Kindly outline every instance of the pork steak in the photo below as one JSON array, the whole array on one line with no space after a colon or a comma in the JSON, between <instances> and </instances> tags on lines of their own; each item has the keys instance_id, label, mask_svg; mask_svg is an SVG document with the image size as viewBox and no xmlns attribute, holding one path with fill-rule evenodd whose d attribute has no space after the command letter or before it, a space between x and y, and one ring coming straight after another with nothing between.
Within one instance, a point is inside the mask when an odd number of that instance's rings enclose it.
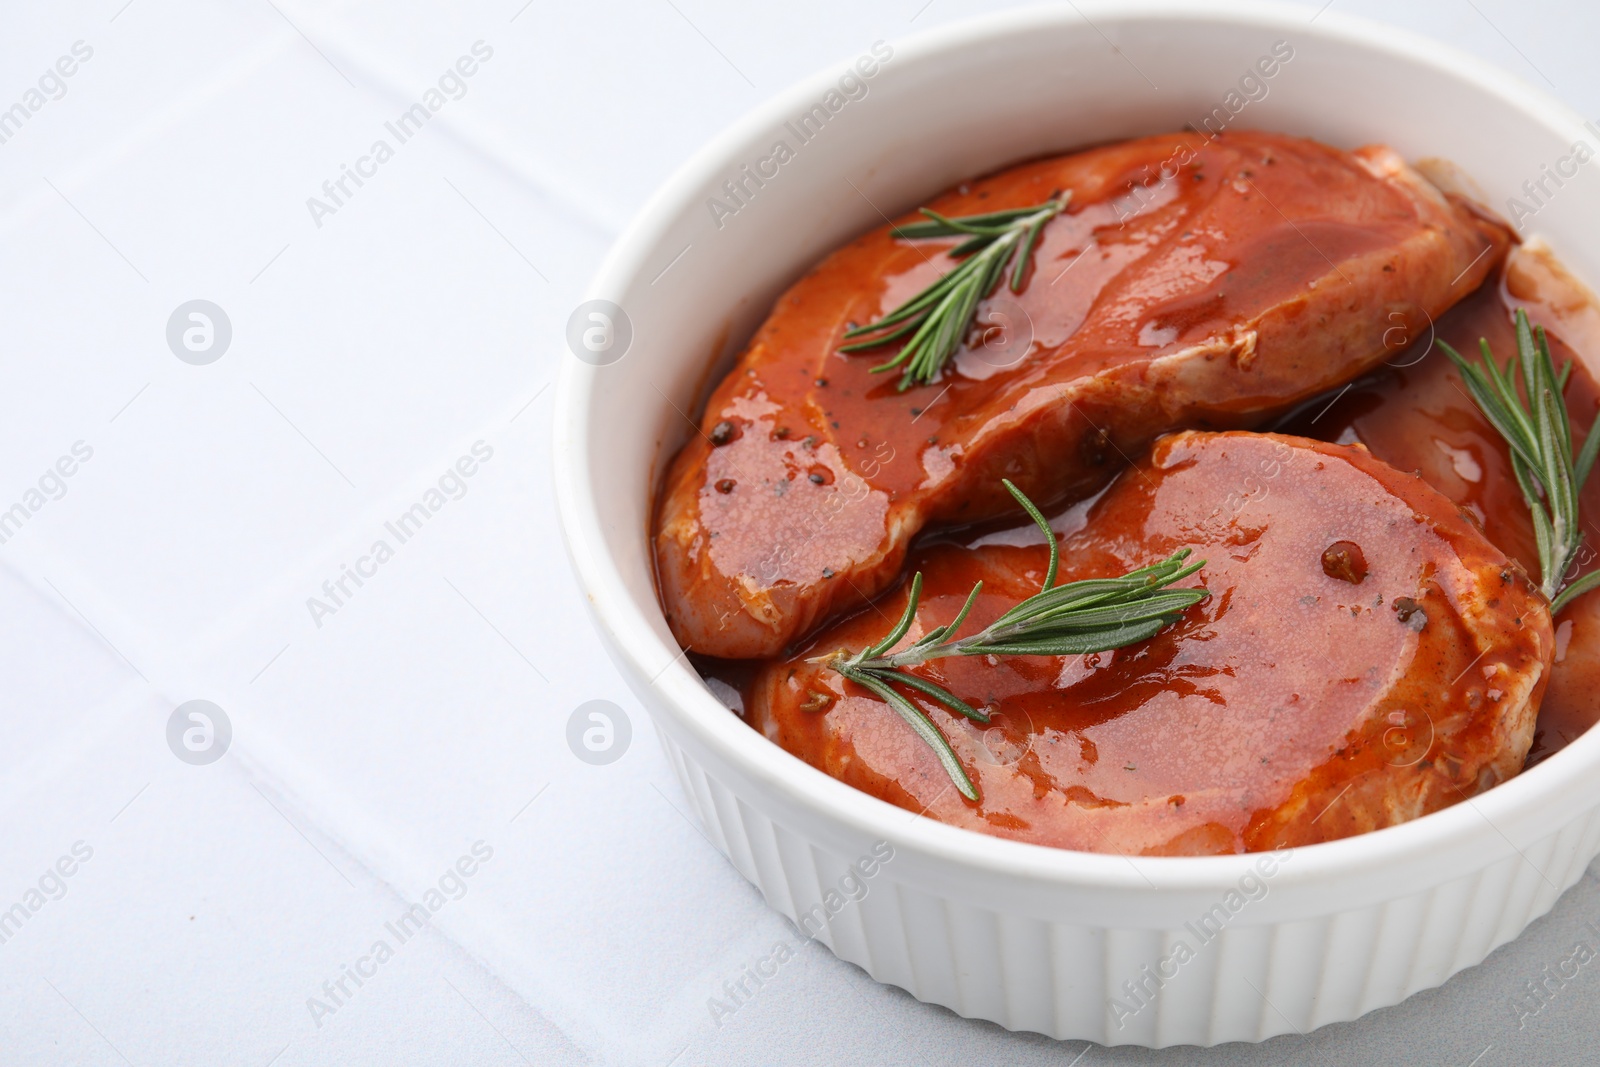
<instances>
[{"instance_id":1,"label":"pork steak","mask_svg":"<svg viewBox=\"0 0 1600 1067\"><path fill-rule=\"evenodd\" d=\"M1528 750L1554 648L1549 606L1520 569L1448 500L1416 475L1397 472L1361 448L1268 434L1188 432L1161 438L1147 461L1123 473L1098 500L1063 514L1062 581L1120 574L1188 547L1208 563L1194 579L1212 593L1174 625L1143 644L1087 657L947 657L912 669L992 715L987 727L921 700L980 789L979 803L965 801L928 747L885 703L810 658L836 648L861 649L881 637L905 608L905 586L851 617L823 629L808 650L760 667L747 693L746 720L773 741L838 779L902 807L963 827L1039 844L1123 854L1213 854L1287 847L1335 839L1400 823L1466 799L1518 773ZM918 616L903 644L952 619L978 578L985 587L962 632L972 634L1039 587L1048 555L1036 529L1027 527L964 544L921 548L910 562L925 575Z\"/></svg>"}]
</instances>

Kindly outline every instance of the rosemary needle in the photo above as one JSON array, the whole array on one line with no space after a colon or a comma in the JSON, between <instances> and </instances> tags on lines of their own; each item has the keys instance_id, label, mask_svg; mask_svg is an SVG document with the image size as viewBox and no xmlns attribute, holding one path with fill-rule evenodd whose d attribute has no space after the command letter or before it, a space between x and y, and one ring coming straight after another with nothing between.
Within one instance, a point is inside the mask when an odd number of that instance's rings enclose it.
<instances>
[{"instance_id":1,"label":"rosemary needle","mask_svg":"<svg viewBox=\"0 0 1600 1067\"><path fill-rule=\"evenodd\" d=\"M930 220L893 228L892 236L910 239L964 236L968 238L948 253L964 260L914 297L875 322L847 330L841 352L854 352L874 348L911 335L895 357L872 369L876 373L904 366L899 388L903 391L914 385L932 383L962 343L976 313L979 301L990 293L1019 246L1009 284L1013 292L1020 292L1028 263L1045 224L1065 208L1071 192L1059 194L1042 204L972 216L948 217L926 208L920 210Z\"/></svg>"},{"instance_id":2,"label":"rosemary needle","mask_svg":"<svg viewBox=\"0 0 1600 1067\"><path fill-rule=\"evenodd\" d=\"M1574 599L1600 584L1600 571L1592 572L1568 584L1564 580L1583 543L1578 494L1593 468L1600 446L1600 425L1592 427L1580 451L1574 456L1571 427L1563 393L1570 376L1571 363L1557 373L1543 327L1531 328L1525 311L1515 311L1516 354L1501 369L1485 339L1480 338L1482 364L1471 364L1442 339L1436 342L1457 367L1475 403L1510 447L1512 467L1533 521L1541 575L1540 589L1551 603L1551 614L1558 613ZM1518 392L1519 377L1526 402Z\"/></svg>"},{"instance_id":3,"label":"rosemary needle","mask_svg":"<svg viewBox=\"0 0 1600 1067\"><path fill-rule=\"evenodd\" d=\"M896 686L912 690L976 722L987 723L990 717L939 685L902 669L947 656L1071 655L1112 650L1152 637L1180 618L1183 612L1209 595L1205 588L1167 588L1202 569L1205 561L1184 565L1190 551L1183 548L1164 560L1114 578L1088 579L1055 585L1060 555L1055 535L1035 505L1007 479L1002 483L1044 533L1051 552L1041 591L1021 601L981 631L964 638L955 637L982 590L982 581L976 583L960 611L950 623L934 628L900 652L889 652L911 628L920 601L922 573L914 575L905 610L893 628L874 645L853 654L843 649L820 658L831 670L871 691L891 707L932 747L960 793L975 802L978 792L945 737L916 703Z\"/></svg>"}]
</instances>

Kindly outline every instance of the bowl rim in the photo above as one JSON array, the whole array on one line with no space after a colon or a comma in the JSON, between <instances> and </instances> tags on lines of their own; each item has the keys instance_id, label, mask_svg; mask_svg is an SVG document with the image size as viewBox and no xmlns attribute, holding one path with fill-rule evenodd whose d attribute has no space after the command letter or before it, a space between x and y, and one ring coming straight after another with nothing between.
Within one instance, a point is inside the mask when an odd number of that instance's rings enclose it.
<instances>
[{"instance_id":1,"label":"bowl rim","mask_svg":"<svg viewBox=\"0 0 1600 1067\"><path fill-rule=\"evenodd\" d=\"M828 776L751 729L712 695L676 645L662 641L606 551L590 471L587 429L600 376L597 369L562 352L554 406L552 464L557 505L568 554L603 640L625 674L654 689L675 724L771 796L808 811L861 840L886 840L926 859L1048 886L1090 888L1136 893L1227 890L1262 856L1261 852L1201 857L1163 857L1084 852L1000 838L917 816ZM1377 54L1437 69L1495 96L1570 141L1583 131L1583 120L1572 108L1493 65L1414 32L1326 9L1307 20L1305 9L1258 0L1217 0L1201 9L1167 0L1080 0L1075 4L1041 4L963 19L893 41L897 71L932 61L977 39L1002 38L1069 23L1101 25L1166 21L1251 26L1334 39ZM1574 802L1600 760L1600 730L1591 730L1541 763L1484 793L1410 822L1343 839L1295 848L1296 862L1276 877L1293 882L1366 874L1427 854L1471 848L1485 837L1485 822L1510 849L1553 833L1590 806ZM698 197L707 179L722 176L739 148L830 87L838 72L831 65L806 76L757 105L694 153L651 196L616 240L584 294L584 299L614 297L647 271L646 255L677 218L701 208ZM1562 816L1528 833L1526 819L1551 810Z\"/></svg>"}]
</instances>

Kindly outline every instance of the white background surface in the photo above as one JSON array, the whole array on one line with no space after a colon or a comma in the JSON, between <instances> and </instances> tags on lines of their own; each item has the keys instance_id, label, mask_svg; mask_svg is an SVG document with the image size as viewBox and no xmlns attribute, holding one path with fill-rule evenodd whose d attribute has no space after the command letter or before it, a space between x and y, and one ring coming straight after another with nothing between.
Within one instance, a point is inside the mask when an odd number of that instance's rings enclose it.
<instances>
[{"instance_id":1,"label":"white background surface","mask_svg":"<svg viewBox=\"0 0 1600 1067\"><path fill-rule=\"evenodd\" d=\"M1152 1053L1019 1036L918 1003L810 945L720 1026L706 1002L792 932L699 834L644 717L600 651L565 566L548 485L550 393L566 320L609 242L670 170L737 115L796 78L872 43L1003 5L950 0L762 6L705 0L349 3L143 0L37 5L11 0L0 34L0 110L81 39L94 54L0 149L0 511L81 440L94 454L0 551L0 910L17 901L80 840L94 855L0 949L0 1064L916 1064L1304 1063L1555 1064L1590 1062L1600 1030L1600 978L1586 966L1536 1015L1519 1019L1511 1001L1581 941L1600 946L1600 884L1592 872L1522 938L1442 988L1356 1022L1256 1045ZM1338 10L1396 21L1488 58L1594 117L1600 114L1596 8L1506 0L1337 1ZM454 99L318 227L305 205L395 119L480 39L494 51ZM424 528L318 626L305 603L367 548L478 440L494 453ZM494 852L430 924L320 1020L307 1007L401 915L478 841ZM226 756L206 767L175 759L164 732L174 705L199 697L223 706L235 732ZM593 698L615 700L632 719L632 746L610 766L586 766L566 746L567 716ZM181 363L165 343L167 317L195 297L217 302L232 321L232 345L210 366Z\"/></svg>"}]
</instances>

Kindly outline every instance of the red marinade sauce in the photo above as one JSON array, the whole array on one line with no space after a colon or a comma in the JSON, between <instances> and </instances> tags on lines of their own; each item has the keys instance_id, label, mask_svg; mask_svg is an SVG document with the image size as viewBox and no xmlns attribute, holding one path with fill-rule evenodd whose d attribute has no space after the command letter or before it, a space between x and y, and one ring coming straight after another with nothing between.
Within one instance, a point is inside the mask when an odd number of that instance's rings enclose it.
<instances>
[{"instance_id":1,"label":"red marinade sauce","mask_svg":"<svg viewBox=\"0 0 1600 1067\"><path fill-rule=\"evenodd\" d=\"M1397 337L1397 353L1381 371L1303 405L1271 429L1341 443L1360 443L1394 468L1416 472L1472 516L1492 543L1518 561L1537 584L1540 572L1532 521L1512 471L1508 448L1467 394L1456 369L1429 337ZM1535 325L1545 327L1557 369L1570 360L1574 366L1565 397L1578 445L1600 407L1600 309L1585 289L1539 244L1514 249L1504 269L1437 321L1433 333L1470 360L1481 358L1478 340L1485 337L1501 366L1516 350L1512 315L1521 307ZM1576 739L1600 718L1600 593L1600 589L1576 600L1557 617L1555 664L1539 713L1534 742L1524 767L1531 767ZM1600 566L1600 477L1591 477L1580 493L1580 513L1587 537L1569 579Z\"/></svg>"},{"instance_id":2,"label":"red marinade sauce","mask_svg":"<svg viewBox=\"0 0 1600 1067\"><path fill-rule=\"evenodd\" d=\"M1546 329L1557 368L1570 359L1574 366L1566 397L1578 445L1600 406L1600 304L1540 245L1514 248L1504 268L1436 322L1431 336L1394 336L1395 356L1379 371L1308 402L1264 429L1341 443L1359 443L1398 470L1416 472L1472 516L1492 543L1520 562L1537 585L1539 570L1531 517L1512 473L1507 446L1467 395L1453 364L1431 343L1436 336L1470 359L1479 354L1478 338L1485 337L1502 365L1516 351L1512 315L1518 307ZM1556 620L1556 659L1525 768L1530 767L1569 744L1600 719L1600 589L1572 602ZM756 662L720 660L691 654L689 658L719 697L741 715ZM1600 566L1600 476L1598 472L1582 489L1579 509L1588 535L1573 577ZM930 531L921 541L970 544L1019 525L1012 517L959 530ZM1051 522L1058 531L1077 525L1093 502L1092 498L1058 510Z\"/></svg>"}]
</instances>

